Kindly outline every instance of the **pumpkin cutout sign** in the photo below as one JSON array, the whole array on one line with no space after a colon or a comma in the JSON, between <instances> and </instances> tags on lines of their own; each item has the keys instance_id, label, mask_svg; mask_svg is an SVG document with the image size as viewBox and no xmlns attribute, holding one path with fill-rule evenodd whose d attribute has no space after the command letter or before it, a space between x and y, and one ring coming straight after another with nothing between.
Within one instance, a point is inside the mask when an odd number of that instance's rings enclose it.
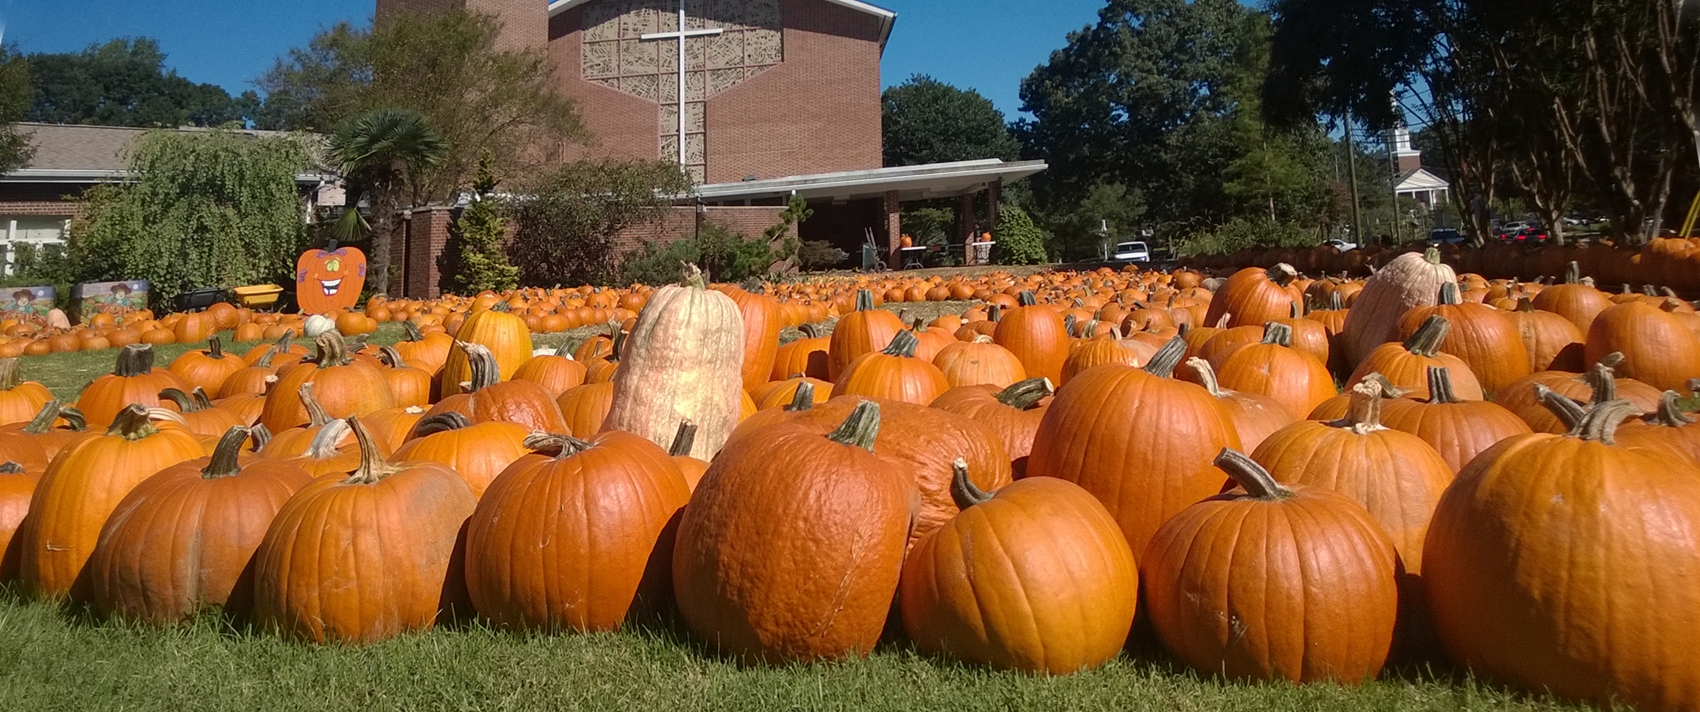
<instances>
[{"instance_id":1,"label":"pumpkin cutout sign","mask_svg":"<svg viewBox=\"0 0 1700 712\"><path fill-rule=\"evenodd\" d=\"M297 302L303 314L326 314L354 308L363 289L367 270L367 261L363 251L352 247L340 247L334 250L310 249L301 255L297 264Z\"/></svg>"}]
</instances>

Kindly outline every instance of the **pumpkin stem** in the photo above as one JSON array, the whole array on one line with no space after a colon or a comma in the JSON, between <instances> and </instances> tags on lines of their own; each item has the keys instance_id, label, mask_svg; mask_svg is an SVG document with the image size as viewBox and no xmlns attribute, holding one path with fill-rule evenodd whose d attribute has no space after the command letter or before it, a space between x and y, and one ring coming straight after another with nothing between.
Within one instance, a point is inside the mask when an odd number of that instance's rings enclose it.
<instances>
[{"instance_id":1,"label":"pumpkin stem","mask_svg":"<svg viewBox=\"0 0 1700 712\"><path fill-rule=\"evenodd\" d=\"M859 289L856 296L854 310L857 311L872 311L875 307L873 296L870 290L864 289Z\"/></svg>"},{"instance_id":2,"label":"pumpkin stem","mask_svg":"<svg viewBox=\"0 0 1700 712\"><path fill-rule=\"evenodd\" d=\"M864 401L858 404L841 426L826 436L830 440L842 444L861 448L873 453L873 448L880 426L880 409L877 403L870 401Z\"/></svg>"},{"instance_id":3,"label":"pumpkin stem","mask_svg":"<svg viewBox=\"0 0 1700 712\"><path fill-rule=\"evenodd\" d=\"M591 447L591 443L566 435L554 434L542 432L534 432L523 441L523 446L541 454L551 455L559 459L569 458Z\"/></svg>"},{"instance_id":4,"label":"pumpkin stem","mask_svg":"<svg viewBox=\"0 0 1700 712\"><path fill-rule=\"evenodd\" d=\"M1219 330L1226 329L1232 315L1231 313L1223 313L1214 326L1215 329Z\"/></svg>"},{"instance_id":5,"label":"pumpkin stem","mask_svg":"<svg viewBox=\"0 0 1700 712\"><path fill-rule=\"evenodd\" d=\"M1292 337L1292 329L1290 325L1280 323L1272 321L1266 324L1263 339L1261 343L1286 347L1291 347Z\"/></svg>"},{"instance_id":6,"label":"pumpkin stem","mask_svg":"<svg viewBox=\"0 0 1700 712\"><path fill-rule=\"evenodd\" d=\"M1266 270L1267 277L1278 286L1285 287L1299 277L1296 270L1292 265L1282 262Z\"/></svg>"},{"instance_id":7,"label":"pumpkin stem","mask_svg":"<svg viewBox=\"0 0 1700 712\"><path fill-rule=\"evenodd\" d=\"M1078 337L1077 327L1079 323L1076 315L1072 314L1065 314L1063 319L1066 333L1070 335Z\"/></svg>"},{"instance_id":8,"label":"pumpkin stem","mask_svg":"<svg viewBox=\"0 0 1700 712\"><path fill-rule=\"evenodd\" d=\"M1360 435L1384 429L1381 423L1382 399L1382 390L1380 384L1373 381L1365 380L1351 388L1349 409L1346 418L1342 421L1336 421L1336 426L1347 428Z\"/></svg>"},{"instance_id":9,"label":"pumpkin stem","mask_svg":"<svg viewBox=\"0 0 1700 712\"><path fill-rule=\"evenodd\" d=\"M302 384L298 391L298 395L308 415L310 427L322 427L331 421L330 415L316 399L314 383L310 381Z\"/></svg>"},{"instance_id":10,"label":"pumpkin stem","mask_svg":"<svg viewBox=\"0 0 1700 712\"><path fill-rule=\"evenodd\" d=\"M1641 415L1641 411L1629 401L1620 399L1598 403L1586 409L1583 416L1568 435L1590 441L1596 441L1606 445L1615 445L1615 433L1622 422L1629 418Z\"/></svg>"},{"instance_id":11,"label":"pumpkin stem","mask_svg":"<svg viewBox=\"0 0 1700 712\"><path fill-rule=\"evenodd\" d=\"M1002 316L1002 307L997 304L992 304L987 309L987 320L995 323L1000 321Z\"/></svg>"},{"instance_id":12,"label":"pumpkin stem","mask_svg":"<svg viewBox=\"0 0 1700 712\"><path fill-rule=\"evenodd\" d=\"M1213 461L1214 465L1224 471L1253 498L1262 501L1277 501L1289 499L1296 495L1293 491L1279 483L1268 471L1249 456L1231 448L1224 448Z\"/></svg>"},{"instance_id":13,"label":"pumpkin stem","mask_svg":"<svg viewBox=\"0 0 1700 712\"><path fill-rule=\"evenodd\" d=\"M1144 368L1147 373L1162 378L1172 377L1174 370L1178 367L1186 353L1187 347L1185 340L1178 336L1166 344L1153 355Z\"/></svg>"},{"instance_id":14,"label":"pumpkin stem","mask_svg":"<svg viewBox=\"0 0 1700 712\"><path fill-rule=\"evenodd\" d=\"M1432 359L1444 341L1450 328L1450 322L1442 316L1436 314L1428 317L1414 334L1404 342L1404 348L1412 354Z\"/></svg>"},{"instance_id":15,"label":"pumpkin stem","mask_svg":"<svg viewBox=\"0 0 1700 712\"><path fill-rule=\"evenodd\" d=\"M1688 391L1692 393L1700 393L1700 378L1695 379L1690 379L1687 383Z\"/></svg>"},{"instance_id":16,"label":"pumpkin stem","mask_svg":"<svg viewBox=\"0 0 1700 712\"><path fill-rule=\"evenodd\" d=\"M415 426L410 438L421 438L440 433L453 431L471 427L472 423L466 415L457 411L447 411L421 420Z\"/></svg>"},{"instance_id":17,"label":"pumpkin stem","mask_svg":"<svg viewBox=\"0 0 1700 712\"><path fill-rule=\"evenodd\" d=\"M207 338L208 348L205 355L209 358L221 360L225 357L222 346L222 341L217 335Z\"/></svg>"},{"instance_id":18,"label":"pumpkin stem","mask_svg":"<svg viewBox=\"0 0 1700 712\"><path fill-rule=\"evenodd\" d=\"M1185 360L1185 366L1191 369L1197 374L1202 386L1214 397L1219 399L1228 397L1231 393L1221 389L1218 378L1209 362L1199 357L1192 357Z\"/></svg>"},{"instance_id":19,"label":"pumpkin stem","mask_svg":"<svg viewBox=\"0 0 1700 712\"><path fill-rule=\"evenodd\" d=\"M673 457L688 456L693 448L698 428L690 419L683 419L680 423L668 454Z\"/></svg>"},{"instance_id":20,"label":"pumpkin stem","mask_svg":"<svg viewBox=\"0 0 1700 712\"><path fill-rule=\"evenodd\" d=\"M470 379L464 388L468 392L474 393L500 382L500 370L493 353L484 345L456 340L455 345L463 350L467 356L470 375ZM615 343L617 349L619 342L617 336ZM610 361L615 358L611 354Z\"/></svg>"},{"instance_id":21,"label":"pumpkin stem","mask_svg":"<svg viewBox=\"0 0 1700 712\"><path fill-rule=\"evenodd\" d=\"M882 351L883 355L906 358L914 358L920 342L913 332L906 330L899 330L894 336L887 348Z\"/></svg>"},{"instance_id":22,"label":"pumpkin stem","mask_svg":"<svg viewBox=\"0 0 1700 712\"><path fill-rule=\"evenodd\" d=\"M222 435L211 456L209 463L202 471L202 479L214 480L237 475L240 471L239 456L250 434L248 428L241 426L233 426Z\"/></svg>"},{"instance_id":23,"label":"pumpkin stem","mask_svg":"<svg viewBox=\"0 0 1700 712\"><path fill-rule=\"evenodd\" d=\"M249 433L253 442L253 451L257 452L265 448L273 439L273 435L269 429L264 424L258 423L249 427Z\"/></svg>"},{"instance_id":24,"label":"pumpkin stem","mask_svg":"<svg viewBox=\"0 0 1700 712\"><path fill-rule=\"evenodd\" d=\"M352 360L347 349L346 341L340 333L332 330L319 335L315 341L318 353L315 360L319 369L348 365Z\"/></svg>"},{"instance_id":25,"label":"pumpkin stem","mask_svg":"<svg viewBox=\"0 0 1700 712\"><path fill-rule=\"evenodd\" d=\"M1614 368L1607 365L1603 360L1590 368L1584 379L1593 392L1589 402L1593 403L1603 403L1617 399L1617 387Z\"/></svg>"},{"instance_id":26,"label":"pumpkin stem","mask_svg":"<svg viewBox=\"0 0 1700 712\"><path fill-rule=\"evenodd\" d=\"M387 462L377 445L373 435L357 417L351 416L345 422L347 427L353 431L361 457L360 465L343 484L374 484L402 469ZM328 425L315 439L314 445L317 446L321 437L326 437L324 432L333 430L332 426Z\"/></svg>"},{"instance_id":27,"label":"pumpkin stem","mask_svg":"<svg viewBox=\"0 0 1700 712\"><path fill-rule=\"evenodd\" d=\"M122 377L134 377L148 374L152 370L154 355L151 344L144 343L128 344L122 350L118 356L113 374Z\"/></svg>"},{"instance_id":28,"label":"pumpkin stem","mask_svg":"<svg viewBox=\"0 0 1700 712\"><path fill-rule=\"evenodd\" d=\"M1607 366L1608 368L1615 369L1620 366L1626 357L1621 351L1610 353L1602 357L1597 363Z\"/></svg>"},{"instance_id":29,"label":"pumpkin stem","mask_svg":"<svg viewBox=\"0 0 1700 712\"><path fill-rule=\"evenodd\" d=\"M1683 412L1680 408L1679 402L1682 396L1674 391L1666 390L1661 396L1659 409L1654 415L1654 422L1664 427L1682 427L1697 422L1696 419Z\"/></svg>"},{"instance_id":30,"label":"pumpkin stem","mask_svg":"<svg viewBox=\"0 0 1700 712\"><path fill-rule=\"evenodd\" d=\"M966 510L974 506L990 501L994 496L984 491L972 480L966 460L960 457L955 459L952 466L953 472L953 479L951 491L952 497L959 510Z\"/></svg>"},{"instance_id":31,"label":"pumpkin stem","mask_svg":"<svg viewBox=\"0 0 1700 712\"><path fill-rule=\"evenodd\" d=\"M391 345L383 345L378 347L378 357L381 363L391 368L401 368L405 366L404 358Z\"/></svg>"},{"instance_id":32,"label":"pumpkin stem","mask_svg":"<svg viewBox=\"0 0 1700 712\"><path fill-rule=\"evenodd\" d=\"M204 388L197 386L190 393L193 401L200 410L206 410L215 407Z\"/></svg>"},{"instance_id":33,"label":"pumpkin stem","mask_svg":"<svg viewBox=\"0 0 1700 712\"><path fill-rule=\"evenodd\" d=\"M292 347L293 338L295 337L295 331L292 329L286 329L284 333L278 338L275 344L276 351L279 353L289 353Z\"/></svg>"},{"instance_id":34,"label":"pumpkin stem","mask_svg":"<svg viewBox=\"0 0 1700 712\"><path fill-rule=\"evenodd\" d=\"M1296 319L1300 318L1303 316L1299 302L1295 300L1290 304L1290 319Z\"/></svg>"},{"instance_id":35,"label":"pumpkin stem","mask_svg":"<svg viewBox=\"0 0 1700 712\"><path fill-rule=\"evenodd\" d=\"M0 465L0 474L21 474L26 470L18 463L12 461L8 461Z\"/></svg>"},{"instance_id":36,"label":"pumpkin stem","mask_svg":"<svg viewBox=\"0 0 1700 712\"><path fill-rule=\"evenodd\" d=\"M1330 310L1336 311L1344 309L1343 297L1340 292L1336 291L1330 294L1329 305Z\"/></svg>"},{"instance_id":37,"label":"pumpkin stem","mask_svg":"<svg viewBox=\"0 0 1700 712\"><path fill-rule=\"evenodd\" d=\"M1427 373L1429 394L1428 403L1433 404L1453 404L1462 402L1455 394L1449 368L1440 366L1429 366Z\"/></svg>"},{"instance_id":38,"label":"pumpkin stem","mask_svg":"<svg viewBox=\"0 0 1700 712\"><path fill-rule=\"evenodd\" d=\"M684 276L680 283L681 286L694 288L699 290L706 289L706 281L700 267L693 263L686 263L684 266Z\"/></svg>"},{"instance_id":39,"label":"pumpkin stem","mask_svg":"<svg viewBox=\"0 0 1700 712\"><path fill-rule=\"evenodd\" d=\"M1004 405L1018 410L1025 411L1033 409L1045 398L1054 394L1054 388L1048 378L1032 378L1015 383L1000 392L995 396L998 401Z\"/></svg>"},{"instance_id":40,"label":"pumpkin stem","mask_svg":"<svg viewBox=\"0 0 1700 712\"><path fill-rule=\"evenodd\" d=\"M791 403L784 408L789 412L797 412L810 410L814 407L816 389L813 383L805 380L798 385Z\"/></svg>"},{"instance_id":41,"label":"pumpkin stem","mask_svg":"<svg viewBox=\"0 0 1700 712\"><path fill-rule=\"evenodd\" d=\"M1462 300L1458 285L1454 282L1445 282L1440 287L1437 299L1437 304L1442 305L1456 305L1460 304Z\"/></svg>"},{"instance_id":42,"label":"pumpkin stem","mask_svg":"<svg viewBox=\"0 0 1700 712\"><path fill-rule=\"evenodd\" d=\"M823 335L818 324L807 323L798 327L805 337L810 339L819 338Z\"/></svg>"},{"instance_id":43,"label":"pumpkin stem","mask_svg":"<svg viewBox=\"0 0 1700 712\"><path fill-rule=\"evenodd\" d=\"M423 340L424 336L417 325L410 320L404 320L401 322L405 335L405 340L411 342L418 342Z\"/></svg>"},{"instance_id":44,"label":"pumpkin stem","mask_svg":"<svg viewBox=\"0 0 1700 712\"><path fill-rule=\"evenodd\" d=\"M317 460L324 460L334 457L339 454L340 450L339 446L343 439L349 432L349 424L343 420L335 420L321 427L311 440L303 456Z\"/></svg>"},{"instance_id":45,"label":"pumpkin stem","mask_svg":"<svg viewBox=\"0 0 1700 712\"><path fill-rule=\"evenodd\" d=\"M139 404L130 404L118 413L106 434L114 436L120 436L131 441L143 439L157 432L157 428L151 423L149 409Z\"/></svg>"},{"instance_id":46,"label":"pumpkin stem","mask_svg":"<svg viewBox=\"0 0 1700 712\"><path fill-rule=\"evenodd\" d=\"M1581 278L1579 263L1573 260L1567 263L1564 273L1563 278L1565 284L1579 284Z\"/></svg>"},{"instance_id":47,"label":"pumpkin stem","mask_svg":"<svg viewBox=\"0 0 1700 712\"><path fill-rule=\"evenodd\" d=\"M1532 299L1526 296L1524 296L1519 298L1515 310L1520 313L1531 313L1535 310L1532 305Z\"/></svg>"},{"instance_id":48,"label":"pumpkin stem","mask_svg":"<svg viewBox=\"0 0 1700 712\"><path fill-rule=\"evenodd\" d=\"M158 397L165 398L176 404L182 413L193 413L203 410L195 400L188 393L176 388L166 388L157 393Z\"/></svg>"},{"instance_id":49,"label":"pumpkin stem","mask_svg":"<svg viewBox=\"0 0 1700 712\"><path fill-rule=\"evenodd\" d=\"M1441 264L1441 255L1439 250L1435 247L1427 247L1424 252L1424 260L1433 265L1437 265Z\"/></svg>"},{"instance_id":50,"label":"pumpkin stem","mask_svg":"<svg viewBox=\"0 0 1700 712\"><path fill-rule=\"evenodd\" d=\"M256 362L255 365L264 368L271 368L272 360L279 352L278 347L274 345L267 348L267 349Z\"/></svg>"},{"instance_id":51,"label":"pumpkin stem","mask_svg":"<svg viewBox=\"0 0 1700 712\"><path fill-rule=\"evenodd\" d=\"M81 412L59 400L55 399L47 402L43 407L22 430L27 433L37 435L49 432L61 417L70 423L72 431L86 431L86 421Z\"/></svg>"},{"instance_id":52,"label":"pumpkin stem","mask_svg":"<svg viewBox=\"0 0 1700 712\"><path fill-rule=\"evenodd\" d=\"M1585 414L1585 410L1582 405L1540 384L1536 384L1534 391L1537 402L1545 407L1570 429L1574 431L1580 424Z\"/></svg>"},{"instance_id":53,"label":"pumpkin stem","mask_svg":"<svg viewBox=\"0 0 1700 712\"><path fill-rule=\"evenodd\" d=\"M1017 297L1017 302L1019 306L1035 306L1037 303L1036 297L1031 290L1022 290Z\"/></svg>"},{"instance_id":54,"label":"pumpkin stem","mask_svg":"<svg viewBox=\"0 0 1700 712\"><path fill-rule=\"evenodd\" d=\"M18 386L21 381L18 358L0 358L0 391L9 391Z\"/></svg>"}]
</instances>

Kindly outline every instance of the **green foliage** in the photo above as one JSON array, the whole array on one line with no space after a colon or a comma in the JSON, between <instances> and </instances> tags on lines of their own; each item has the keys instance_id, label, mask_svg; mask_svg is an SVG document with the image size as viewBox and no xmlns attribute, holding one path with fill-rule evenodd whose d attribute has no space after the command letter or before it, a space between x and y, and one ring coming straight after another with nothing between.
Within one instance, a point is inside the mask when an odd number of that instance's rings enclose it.
<instances>
[{"instance_id":1,"label":"green foliage","mask_svg":"<svg viewBox=\"0 0 1700 712\"><path fill-rule=\"evenodd\" d=\"M117 39L91 46L78 53L39 53L28 56L34 96L26 120L52 123L161 128L175 128L187 125L208 127L244 122L257 114L261 102L253 90L234 98L218 85L194 83L164 66L165 57L156 39Z\"/></svg>"},{"instance_id":2,"label":"green foliage","mask_svg":"<svg viewBox=\"0 0 1700 712\"><path fill-rule=\"evenodd\" d=\"M1103 259L1106 249L1118 241L1132 238L1140 228L1146 211L1140 192L1121 183L1098 183L1092 185L1081 200L1063 210L1053 213L1050 226L1055 237L1054 241L1064 261Z\"/></svg>"},{"instance_id":3,"label":"green foliage","mask_svg":"<svg viewBox=\"0 0 1700 712\"><path fill-rule=\"evenodd\" d=\"M787 202L787 207L781 213L779 222L764 231L763 236L770 245L777 241L782 245L774 254L775 261L795 258L801 248L801 241L795 229L814 215L814 210L808 207L807 200L800 195L793 194Z\"/></svg>"},{"instance_id":4,"label":"green foliage","mask_svg":"<svg viewBox=\"0 0 1700 712\"><path fill-rule=\"evenodd\" d=\"M288 280L296 257L304 244L305 233L294 176L307 165L308 156L303 141L295 136L266 137L224 130L200 132L153 131L142 136L130 155L131 183L98 186L82 196L82 217L73 223L67 250L76 281L150 280L154 298L166 301L180 292L203 287L230 287Z\"/></svg>"},{"instance_id":5,"label":"green foliage","mask_svg":"<svg viewBox=\"0 0 1700 712\"><path fill-rule=\"evenodd\" d=\"M796 257L800 268L809 271L827 270L842 267L849 258L848 253L836 247L830 241L805 241L800 244Z\"/></svg>"},{"instance_id":6,"label":"green foliage","mask_svg":"<svg viewBox=\"0 0 1700 712\"><path fill-rule=\"evenodd\" d=\"M26 136L13 124L27 115L32 98L32 93L29 68L26 60L0 45L0 175L28 165L33 155L33 149Z\"/></svg>"},{"instance_id":7,"label":"green foliage","mask_svg":"<svg viewBox=\"0 0 1700 712\"><path fill-rule=\"evenodd\" d=\"M367 283L373 293L383 294L388 291L393 216L409 197L414 205L421 204L422 183L426 172L441 164L448 151L446 143L418 112L392 108L376 110L356 117L345 123L331 138L328 155L348 183L347 208L331 230L342 240L351 241L370 235L369 259L371 268ZM363 198L369 204L372 222L369 226L357 207Z\"/></svg>"},{"instance_id":8,"label":"green foliage","mask_svg":"<svg viewBox=\"0 0 1700 712\"><path fill-rule=\"evenodd\" d=\"M919 207L904 211L900 217L902 232L912 237L916 246L950 244L956 218L955 211L947 208L931 207Z\"/></svg>"},{"instance_id":9,"label":"green foliage","mask_svg":"<svg viewBox=\"0 0 1700 712\"><path fill-rule=\"evenodd\" d=\"M517 229L508 251L513 264L519 266L521 283L530 286L550 286L558 284L611 284L618 275L616 235L623 230L659 219L673 202L671 196L687 194L692 187L690 179L675 163L664 161L582 161L566 165L548 176L529 196L512 206Z\"/></svg>"},{"instance_id":10,"label":"green foliage","mask_svg":"<svg viewBox=\"0 0 1700 712\"><path fill-rule=\"evenodd\" d=\"M1236 218L1215 229L1197 231L1182 238L1176 245L1177 257L1194 257L1204 255L1225 255L1252 248L1279 247L1295 248L1314 247L1321 243L1322 238L1317 231L1290 223L1279 223L1260 218Z\"/></svg>"},{"instance_id":11,"label":"green foliage","mask_svg":"<svg viewBox=\"0 0 1700 712\"><path fill-rule=\"evenodd\" d=\"M1039 265L1047 262L1046 245L1049 236L1035 224L1027 212L1016 206L1005 205L1000 210L996 233L997 243L994 247L993 261L1005 265Z\"/></svg>"},{"instance_id":12,"label":"green foliage","mask_svg":"<svg viewBox=\"0 0 1700 712\"><path fill-rule=\"evenodd\" d=\"M508 262L504 249L507 221L500 213L494 191L499 183L494 173L493 158L486 154L473 187L472 202L461 214L451 230L451 247L458 256L458 262L451 271L445 271L456 294L471 295L487 290L499 292L513 289L518 284L518 269Z\"/></svg>"},{"instance_id":13,"label":"green foliage","mask_svg":"<svg viewBox=\"0 0 1700 712\"><path fill-rule=\"evenodd\" d=\"M1020 154L1020 144L1009 132L1003 115L992 102L973 90L963 90L924 75L915 75L902 84L888 89L883 93L882 102L885 166L900 166L995 158L1013 160Z\"/></svg>"},{"instance_id":14,"label":"green foliage","mask_svg":"<svg viewBox=\"0 0 1700 712\"><path fill-rule=\"evenodd\" d=\"M555 65L543 49L499 49L501 21L494 16L461 10L434 12L401 12L369 31L342 24L321 32L306 48L293 50L258 81L269 94L264 126L327 132L356 116L379 109L399 108L419 112L447 145L443 160L422 173L417 183L420 195L428 200L448 200L473 178L481 155L491 152L497 165L514 175L535 175L558 154L548 149L582 133L573 105L556 91Z\"/></svg>"},{"instance_id":15,"label":"green foliage","mask_svg":"<svg viewBox=\"0 0 1700 712\"><path fill-rule=\"evenodd\" d=\"M771 248L771 242L768 238L749 239L714 222L705 220L695 235L666 245L647 241L625 259L621 267L620 281L624 283L656 285L677 282L682 276L682 268L685 263L697 264L713 282L740 283L748 279L765 277L779 257Z\"/></svg>"}]
</instances>

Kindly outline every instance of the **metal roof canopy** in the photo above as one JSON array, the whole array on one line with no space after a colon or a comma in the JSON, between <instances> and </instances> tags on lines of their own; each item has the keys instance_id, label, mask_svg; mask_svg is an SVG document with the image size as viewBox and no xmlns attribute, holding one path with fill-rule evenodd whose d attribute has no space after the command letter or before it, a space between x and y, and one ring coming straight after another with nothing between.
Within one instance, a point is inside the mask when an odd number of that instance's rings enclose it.
<instances>
[{"instance_id":1,"label":"metal roof canopy","mask_svg":"<svg viewBox=\"0 0 1700 712\"><path fill-rule=\"evenodd\" d=\"M823 0L826 2L869 14L879 19L881 25L880 44L883 50L890 38L898 13L857 0ZM548 6L548 11L551 18L561 13L587 3L592 0L552 0Z\"/></svg>"},{"instance_id":2,"label":"metal roof canopy","mask_svg":"<svg viewBox=\"0 0 1700 712\"><path fill-rule=\"evenodd\" d=\"M699 185L696 190L697 197L708 202L740 201L787 197L794 193L807 199L840 201L882 198L890 191L897 191L903 202L976 194L992 181L1013 182L1047 170L1048 166L1044 161L1005 162L999 159L982 160L787 177L743 182Z\"/></svg>"}]
</instances>

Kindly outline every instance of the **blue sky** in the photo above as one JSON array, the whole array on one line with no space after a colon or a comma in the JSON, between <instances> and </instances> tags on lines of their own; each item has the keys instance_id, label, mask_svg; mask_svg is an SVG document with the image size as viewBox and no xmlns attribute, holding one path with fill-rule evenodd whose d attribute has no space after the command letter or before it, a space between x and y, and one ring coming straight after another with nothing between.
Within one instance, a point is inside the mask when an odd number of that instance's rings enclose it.
<instances>
[{"instance_id":1,"label":"blue sky","mask_svg":"<svg viewBox=\"0 0 1700 712\"><path fill-rule=\"evenodd\" d=\"M192 81L217 83L235 93L252 87L252 81L290 47L304 45L317 30L341 20L367 22L375 2L371 0L77 0L0 0L0 21L4 27L4 39L27 53L77 51L92 43L118 37L148 36L159 40L172 68ZM873 0L900 15L883 64L883 78L888 86L915 74L928 74L957 86L979 90L1012 117L1019 109L1018 83L1066 41L1066 33L1094 22L1104 0Z\"/></svg>"}]
</instances>

